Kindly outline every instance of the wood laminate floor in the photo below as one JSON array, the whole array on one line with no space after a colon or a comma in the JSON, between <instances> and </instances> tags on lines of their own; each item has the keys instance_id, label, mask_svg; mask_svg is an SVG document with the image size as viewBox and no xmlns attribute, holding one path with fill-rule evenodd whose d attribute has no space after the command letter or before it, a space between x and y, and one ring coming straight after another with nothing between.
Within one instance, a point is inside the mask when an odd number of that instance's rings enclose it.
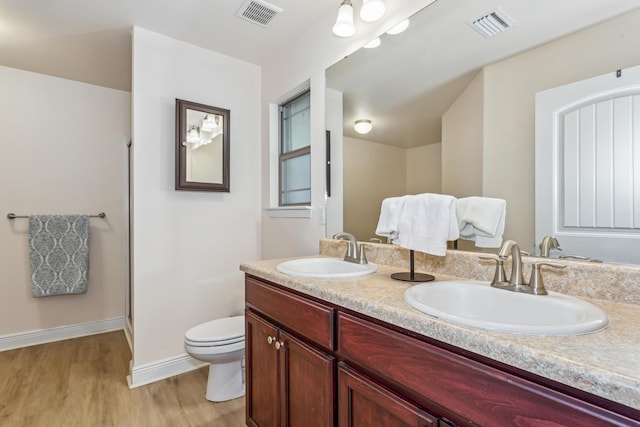
<instances>
[{"instance_id":1,"label":"wood laminate floor","mask_svg":"<svg viewBox=\"0 0 640 427\"><path fill-rule=\"evenodd\" d=\"M135 427L179 427L184 426L245 427L244 398L214 404L204 399L208 372L205 368L130 390L126 382L130 353L123 331L118 331L8 351L0 352L0 427L87 427L102 426Z\"/></svg>"}]
</instances>

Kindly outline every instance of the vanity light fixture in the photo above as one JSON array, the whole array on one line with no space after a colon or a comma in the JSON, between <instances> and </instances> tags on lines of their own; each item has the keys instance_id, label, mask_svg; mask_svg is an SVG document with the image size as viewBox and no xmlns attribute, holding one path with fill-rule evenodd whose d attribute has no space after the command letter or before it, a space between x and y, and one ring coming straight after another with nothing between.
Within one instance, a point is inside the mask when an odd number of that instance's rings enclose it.
<instances>
[{"instance_id":1,"label":"vanity light fixture","mask_svg":"<svg viewBox=\"0 0 640 427\"><path fill-rule=\"evenodd\" d=\"M202 130L208 132L210 132L219 126L218 125L215 116L211 115L212 114L207 114L204 119L202 125Z\"/></svg>"},{"instance_id":2,"label":"vanity light fixture","mask_svg":"<svg viewBox=\"0 0 640 427\"><path fill-rule=\"evenodd\" d=\"M194 124L187 133L186 141L189 143L196 143L200 142L200 134L198 129Z\"/></svg>"},{"instance_id":3,"label":"vanity light fixture","mask_svg":"<svg viewBox=\"0 0 640 427\"><path fill-rule=\"evenodd\" d=\"M381 44L381 39L378 37L377 37L371 41L363 46L365 48L375 48L380 46Z\"/></svg>"},{"instance_id":4,"label":"vanity light fixture","mask_svg":"<svg viewBox=\"0 0 640 427\"><path fill-rule=\"evenodd\" d=\"M372 129L372 125L371 120L363 119L359 120L356 120L354 125L354 129L357 133L361 134L365 134L369 133Z\"/></svg>"},{"instance_id":5,"label":"vanity light fixture","mask_svg":"<svg viewBox=\"0 0 640 427\"><path fill-rule=\"evenodd\" d=\"M392 35L396 35L401 33L405 31L409 26L409 19L407 19L392 28L388 31L387 30L387 34Z\"/></svg>"},{"instance_id":6,"label":"vanity light fixture","mask_svg":"<svg viewBox=\"0 0 640 427\"><path fill-rule=\"evenodd\" d=\"M360 16L363 21L368 22L375 22L383 16L385 12L385 4L383 0L363 0L363 4L360 12Z\"/></svg>"},{"instance_id":7,"label":"vanity light fixture","mask_svg":"<svg viewBox=\"0 0 640 427\"><path fill-rule=\"evenodd\" d=\"M349 37L355 35L355 29L353 17L353 8L352 4L350 0L343 0L343 1L339 9L337 19L334 25L332 30L334 34L340 37Z\"/></svg>"}]
</instances>

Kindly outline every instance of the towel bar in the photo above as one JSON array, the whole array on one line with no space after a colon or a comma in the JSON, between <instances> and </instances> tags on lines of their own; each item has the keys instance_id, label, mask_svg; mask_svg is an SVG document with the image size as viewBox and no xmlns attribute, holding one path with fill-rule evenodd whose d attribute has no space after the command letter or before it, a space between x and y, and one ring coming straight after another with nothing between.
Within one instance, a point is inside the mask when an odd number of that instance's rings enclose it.
<instances>
[{"instance_id":1,"label":"towel bar","mask_svg":"<svg viewBox=\"0 0 640 427\"><path fill-rule=\"evenodd\" d=\"M14 213L8 213L7 216L8 219L23 218L29 218L29 215L17 215ZM107 213L101 212L95 215L89 215L90 217L95 218L105 218Z\"/></svg>"}]
</instances>

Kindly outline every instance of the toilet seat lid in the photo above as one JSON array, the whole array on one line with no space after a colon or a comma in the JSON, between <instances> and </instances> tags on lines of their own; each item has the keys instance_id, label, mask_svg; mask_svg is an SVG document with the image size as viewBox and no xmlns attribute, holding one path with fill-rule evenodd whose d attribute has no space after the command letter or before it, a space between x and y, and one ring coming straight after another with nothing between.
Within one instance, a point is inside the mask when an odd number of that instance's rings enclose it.
<instances>
[{"instance_id":1,"label":"toilet seat lid","mask_svg":"<svg viewBox=\"0 0 640 427\"><path fill-rule=\"evenodd\" d=\"M243 339L245 334L244 325L245 322L244 315L213 320L196 326L188 330L185 335L186 340L193 342L201 342L238 341L239 338Z\"/></svg>"}]
</instances>

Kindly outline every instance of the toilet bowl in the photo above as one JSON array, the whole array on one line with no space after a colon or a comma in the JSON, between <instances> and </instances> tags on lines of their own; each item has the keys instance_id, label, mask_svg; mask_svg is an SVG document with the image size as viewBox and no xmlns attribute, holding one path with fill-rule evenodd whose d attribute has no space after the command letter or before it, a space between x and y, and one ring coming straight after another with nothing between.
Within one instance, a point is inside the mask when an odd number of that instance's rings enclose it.
<instances>
[{"instance_id":1,"label":"toilet bowl","mask_svg":"<svg viewBox=\"0 0 640 427\"><path fill-rule=\"evenodd\" d=\"M185 350L195 359L209 363L209 373L206 394L207 400L218 402L234 399L243 396L245 392L244 364L245 346L244 315L213 320L196 326L188 330L185 334Z\"/></svg>"}]
</instances>

